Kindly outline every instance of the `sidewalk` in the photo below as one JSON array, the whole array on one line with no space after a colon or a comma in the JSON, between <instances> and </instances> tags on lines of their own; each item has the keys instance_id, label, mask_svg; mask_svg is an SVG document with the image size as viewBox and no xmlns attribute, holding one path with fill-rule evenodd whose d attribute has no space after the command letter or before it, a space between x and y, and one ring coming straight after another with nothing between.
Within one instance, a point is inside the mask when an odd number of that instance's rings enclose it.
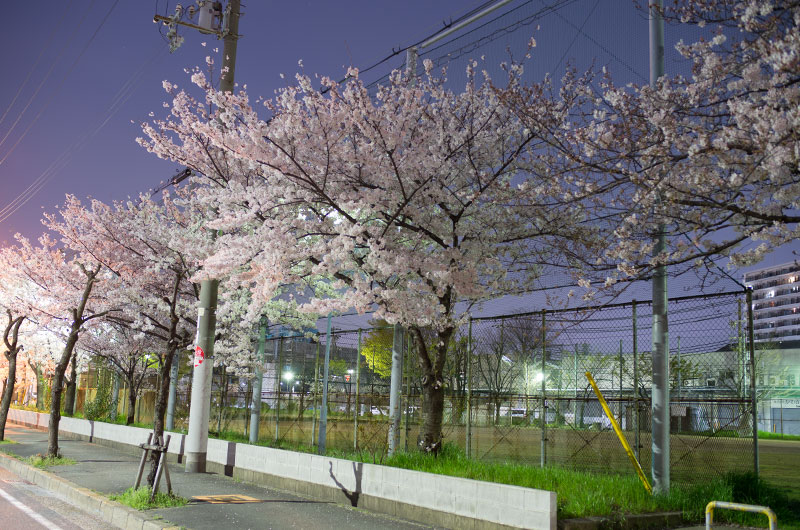
<instances>
[{"instance_id":1,"label":"sidewalk","mask_svg":"<svg viewBox=\"0 0 800 530\"><path fill-rule=\"evenodd\" d=\"M170 464L173 489L176 494L190 499L186 506L137 512L141 517L139 523L135 514L121 525L115 518L114 523L128 528L142 529L148 520L147 528L178 526L193 529L235 528L240 529L328 528L377 529L417 529L431 527L381 514L306 498L294 494L242 482L213 473L199 474L186 474L181 466ZM59 443L63 456L77 460L77 465L52 467L46 470L75 485L105 495L120 493L132 486L135 481L139 458L104 446L76 440L60 439ZM2 451L24 457L47 452L47 433L9 423L6 428L6 437L19 443L2 446ZM193 496L245 495L256 501L236 504L192 500ZM8 468L8 459L0 456L0 465ZM98 510L100 500L93 499L94 510ZM103 513L108 521L113 517L109 512ZM166 485L162 478L162 489Z\"/></svg>"}]
</instances>

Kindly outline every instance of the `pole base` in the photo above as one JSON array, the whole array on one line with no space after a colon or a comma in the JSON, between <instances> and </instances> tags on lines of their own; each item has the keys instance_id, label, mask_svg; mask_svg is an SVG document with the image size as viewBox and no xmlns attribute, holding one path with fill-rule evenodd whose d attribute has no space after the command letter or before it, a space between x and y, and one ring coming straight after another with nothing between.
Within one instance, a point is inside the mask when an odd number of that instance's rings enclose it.
<instances>
[{"instance_id":1,"label":"pole base","mask_svg":"<svg viewBox=\"0 0 800 530\"><path fill-rule=\"evenodd\" d=\"M186 458L185 473L206 473L206 461L207 453L193 452L186 452Z\"/></svg>"}]
</instances>

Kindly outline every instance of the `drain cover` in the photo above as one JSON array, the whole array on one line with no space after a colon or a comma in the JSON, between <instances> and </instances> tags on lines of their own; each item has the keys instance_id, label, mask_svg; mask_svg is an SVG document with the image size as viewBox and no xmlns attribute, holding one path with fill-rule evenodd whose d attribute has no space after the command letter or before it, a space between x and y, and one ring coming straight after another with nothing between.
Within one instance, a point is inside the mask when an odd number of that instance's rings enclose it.
<instances>
[{"instance_id":1,"label":"drain cover","mask_svg":"<svg viewBox=\"0 0 800 530\"><path fill-rule=\"evenodd\" d=\"M203 502L215 504L237 504L261 502L261 500L243 495L211 495L209 496L198 496L192 497L192 499L199 502Z\"/></svg>"}]
</instances>

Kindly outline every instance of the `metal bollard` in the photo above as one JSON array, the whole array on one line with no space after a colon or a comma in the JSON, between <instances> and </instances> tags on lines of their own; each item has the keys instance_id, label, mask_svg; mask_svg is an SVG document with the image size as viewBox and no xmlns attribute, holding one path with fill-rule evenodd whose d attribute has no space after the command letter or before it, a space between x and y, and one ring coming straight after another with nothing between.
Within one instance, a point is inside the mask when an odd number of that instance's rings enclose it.
<instances>
[{"instance_id":1,"label":"metal bollard","mask_svg":"<svg viewBox=\"0 0 800 530\"><path fill-rule=\"evenodd\" d=\"M706 507L706 530L711 530L711 525L713 521L713 514L714 508L721 508L756 513L762 513L768 517L770 530L777 530L777 518L775 514L769 507L736 503L720 501L710 501Z\"/></svg>"}]
</instances>

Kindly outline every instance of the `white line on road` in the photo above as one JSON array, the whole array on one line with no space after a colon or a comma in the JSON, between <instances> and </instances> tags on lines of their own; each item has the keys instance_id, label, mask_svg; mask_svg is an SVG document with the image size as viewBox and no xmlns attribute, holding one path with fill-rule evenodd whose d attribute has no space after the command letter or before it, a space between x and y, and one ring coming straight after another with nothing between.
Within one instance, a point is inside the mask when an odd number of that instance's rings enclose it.
<instances>
[{"instance_id":1,"label":"white line on road","mask_svg":"<svg viewBox=\"0 0 800 530\"><path fill-rule=\"evenodd\" d=\"M2 489L0 489L0 495L10 503L24 513L45 527L50 530L63 530L59 526L53 523L30 508L6 492Z\"/></svg>"}]
</instances>

